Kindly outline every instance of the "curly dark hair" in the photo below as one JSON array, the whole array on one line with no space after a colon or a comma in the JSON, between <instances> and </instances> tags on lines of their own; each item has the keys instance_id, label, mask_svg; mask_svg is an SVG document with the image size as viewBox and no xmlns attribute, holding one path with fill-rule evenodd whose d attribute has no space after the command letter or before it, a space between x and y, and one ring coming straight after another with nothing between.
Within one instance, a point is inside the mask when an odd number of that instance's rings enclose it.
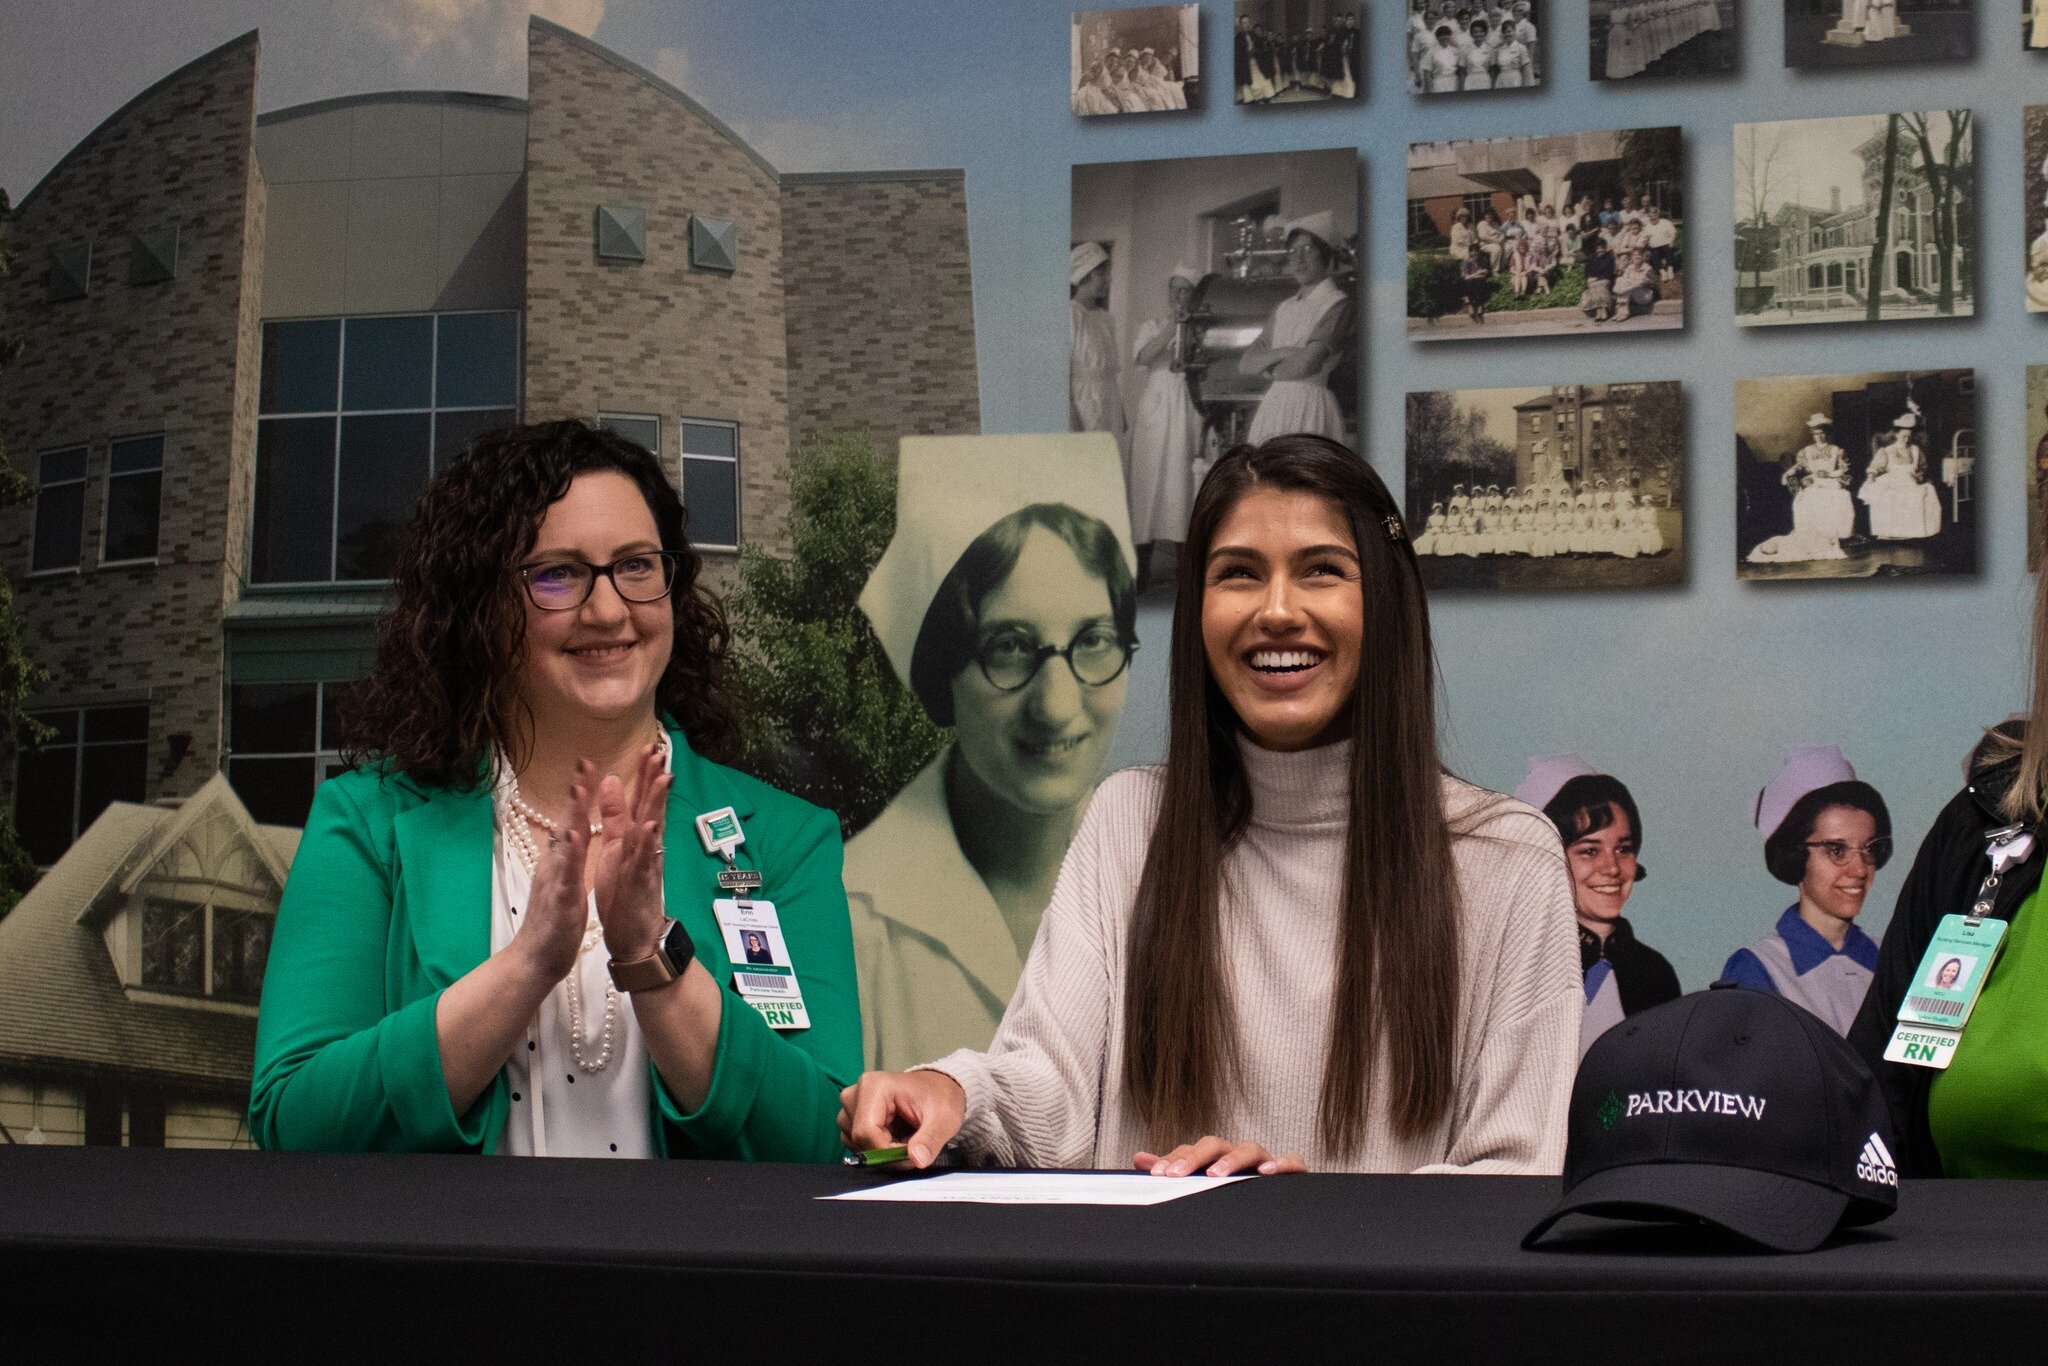
<instances>
[{"instance_id":1,"label":"curly dark hair","mask_svg":"<svg viewBox=\"0 0 2048 1366\"><path fill-rule=\"evenodd\" d=\"M520 756L529 746L534 718L513 681L525 636L525 601L513 569L533 551L543 514L581 473L612 469L635 481L654 516L663 549L677 558L671 595L675 644L656 691L657 708L677 724L695 751L719 762L737 754L739 737L725 666L732 636L720 603L699 583L701 560L686 538L684 504L653 454L618 434L573 419L504 428L486 434L435 477L419 501L399 554L393 607L382 620L372 673L349 690L342 706L342 753L345 763L388 766L427 786L470 791L489 780L493 753Z\"/></svg>"}]
</instances>

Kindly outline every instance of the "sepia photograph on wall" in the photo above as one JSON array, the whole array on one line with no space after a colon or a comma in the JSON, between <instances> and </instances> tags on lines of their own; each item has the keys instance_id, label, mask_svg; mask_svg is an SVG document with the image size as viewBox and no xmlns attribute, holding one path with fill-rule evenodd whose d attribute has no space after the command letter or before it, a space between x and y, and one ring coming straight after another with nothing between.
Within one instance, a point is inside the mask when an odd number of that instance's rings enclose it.
<instances>
[{"instance_id":1,"label":"sepia photograph on wall","mask_svg":"<svg viewBox=\"0 0 2048 1366\"><path fill-rule=\"evenodd\" d=\"M1200 8L1195 4L1074 12L1071 25L1070 98L1073 112L1082 117L1177 112L1201 108L1200 53Z\"/></svg>"},{"instance_id":2,"label":"sepia photograph on wall","mask_svg":"<svg viewBox=\"0 0 2048 1366\"><path fill-rule=\"evenodd\" d=\"M1407 334L1419 340L1458 340L1673 329L1684 327L1688 246L1681 129L1664 127L1542 136L1417 143L1407 151Z\"/></svg>"},{"instance_id":3,"label":"sepia photograph on wall","mask_svg":"<svg viewBox=\"0 0 2048 1366\"><path fill-rule=\"evenodd\" d=\"M1116 439L1128 483L1131 534L1138 551L1140 583L1170 594L1172 556L1156 552L1183 541L1194 490L1210 463L1231 445L1289 432L1313 432L1358 447L1358 232L1361 165L1355 148L1077 165L1071 179L1069 424L1072 430L1108 432Z\"/></svg>"},{"instance_id":4,"label":"sepia photograph on wall","mask_svg":"<svg viewBox=\"0 0 2048 1366\"><path fill-rule=\"evenodd\" d=\"M1683 391L1676 381L1413 392L1406 396L1406 515L1426 583L1433 588L1574 590L1670 587L1684 582L1684 491L1687 432Z\"/></svg>"},{"instance_id":5,"label":"sepia photograph on wall","mask_svg":"<svg viewBox=\"0 0 2048 1366\"><path fill-rule=\"evenodd\" d=\"M1964 369L1829 376L1794 376L1738 379L1735 398L1738 577L1751 580L1848 579L1934 574L1976 574L1981 479L1977 470L1975 373Z\"/></svg>"},{"instance_id":6,"label":"sepia photograph on wall","mask_svg":"<svg viewBox=\"0 0 2048 1366\"><path fill-rule=\"evenodd\" d=\"M2029 365L2026 371L2026 440L2031 455L2027 467L2027 567L2030 573L2039 571L2044 533L2048 535L2048 365Z\"/></svg>"},{"instance_id":7,"label":"sepia photograph on wall","mask_svg":"<svg viewBox=\"0 0 2048 1366\"><path fill-rule=\"evenodd\" d=\"M1751 326L1973 316L1976 298L1976 203L1973 112L1949 110L1736 125L1734 132L1736 323Z\"/></svg>"},{"instance_id":8,"label":"sepia photograph on wall","mask_svg":"<svg viewBox=\"0 0 2048 1366\"><path fill-rule=\"evenodd\" d=\"M1363 95L1365 78L1363 6L1359 0L1236 0L1233 42L1233 80L1236 104L1251 106L1284 105L1356 100Z\"/></svg>"},{"instance_id":9,"label":"sepia photograph on wall","mask_svg":"<svg viewBox=\"0 0 2048 1366\"><path fill-rule=\"evenodd\" d=\"M1736 71L1740 49L1739 0L1592 0L1589 16L1589 71L1594 80L1608 81L1729 75Z\"/></svg>"},{"instance_id":10,"label":"sepia photograph on wall","mask_svg":"<svg viewBox=\"0 0 2048 1366\"><path fill-rule=\"evenodd\" d=\"M1406 60L1411 94L1441 95L1533 88L1543 84L1547 56L1542 30L1546 0L1434 0L1409 0Z\"/></svg>"},{"instance_id":11,"label":"sepia photograph on wall","mask_svg":"<svg viewBox=\"0 0 2048 1366\"><path fill-rule=\"evenodd\" d=\"M1974 55L1976 23L1975 0L1784 0L1783 61L1787 68L1836 69L1931 62L1965 62Z\"/></svg>"},{"instance_id":12,"label":"sepia photograph on wall","mask_svg":"<svg viewBox=\"0 0 2048 1366\"><path fill-rule=\"evenodd\" d=\"M2023 113L2025 229L2027 243L2026 305L2029 312L2048 312L2048 105L2028 106Z\"/></svg>"},{"instance_id":13,"label":"sepia photograph on wall","mask_svg":"<svg viewBox=\"0 0 2048 1366\"><path fill-rule=\"evenodd\" d=\"M2022 46L2031 50L2048 50L2048 4L2041 0L2019 0L2022 35Z\"/></svg>"}]
</instances>

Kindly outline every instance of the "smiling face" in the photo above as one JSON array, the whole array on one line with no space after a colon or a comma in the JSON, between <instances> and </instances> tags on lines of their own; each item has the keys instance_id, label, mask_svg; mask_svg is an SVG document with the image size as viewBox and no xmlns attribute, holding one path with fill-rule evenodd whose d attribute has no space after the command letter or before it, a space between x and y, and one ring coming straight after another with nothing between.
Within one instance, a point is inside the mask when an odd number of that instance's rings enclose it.
<instances>
[{"instance_id":1,"label":"smiling face","mask_svg":"<svg viewBox=\"0 0 2048 1366\"><path fill-rule=\"evenodd\" d=\"M1092 790L1108 750L1125 698L1128 672L1098 686L1082 685L1065 659L1047 658L1023 688L1007 693L992 685L977 662L967 663L952 680L955 739L961 758L990 793L1021 811L1049 815L1078 805ZM1009 576L985 597L977 611L977 645L1031 650L1047 644L1063 647L1092 631L1117 632L1108 586L1086 569L1068 543L1049 529L1033 525L1027 533Z\"/></svg>"},{"instance_id":2,"label":"smiling face","mask_svg":"<svg viewBox=\"0 0 2048 1366\"><path fill-rule=\"evenodd\" d=\"M550 612L537 607L522 586L518 588L525 611L525 642L518 668L518 688L541 729L655 716L655 689L670 659L674 630L673 605L668 596L645 604L622 600L610 578L598 578L581 607ZM578 474L563 497L545 510L526 566L576 561L588 565L611 564L640 550L654 555L663 549L652 511L632 478L611 469Z\"/></svg>"},{"instance_id":3,"label":"smiling face","mask_svg":"<svg viewBox=\"0 0 2048 1366\"><path fill-rule=\"evenodd\" d=\"M1858 916L1869 891L1874 869L1859 856L1853 854L1844 866L1836 867L1823 849L1808 847L1805 875L1799 885L1801 901L1838 920L1849 921ZM1866 846L1877 834L1877 822L1872 814L1859 808L1843 805L1830 805L1819 812L1808 845L1835 840L1856 847Z\"/></svg>"},{"instance_id":4,"label":"smiling face","mask_svg":"<svg viewBox=\"0 0 2048 1366\"><path fill-rule=\"evenodd\" d=\"M1572 879L1577 919L1590 930L1611 925L1620 915L1633 890L1637 875L1636 841L1628 817L1617 804L1608 803L1609 824L1573 841L1566 849L1568 868Z\"/></svg>"},{"instance_id":5,"label":"smiling face","mask_svg":"<svg viewBox=\"0 0 2048 1366\"><path fill-rule=\"evenodd\" d=\"M1361 565L1349 523L1336 506L1314 494L1256 487L1242 497L1218 524L1205 565L1201 625L1209 672L1250 738L1262 748L1278 751L1300 750L1346 737L1360 669L1364 610Z\"/></svg>"},{"instance_id":6,"label":"smiling face","mask_svg":"<svg viewBox=\"0 0 2048 1366\"><path fill-rule=\"evenodd\" d=\"M1288 237L1286 271L1303 291L1320 282L1328 273L1330 261L1328 252L1318 239L1306 232L1297 231Z\"/></svg>"}]
</instances>

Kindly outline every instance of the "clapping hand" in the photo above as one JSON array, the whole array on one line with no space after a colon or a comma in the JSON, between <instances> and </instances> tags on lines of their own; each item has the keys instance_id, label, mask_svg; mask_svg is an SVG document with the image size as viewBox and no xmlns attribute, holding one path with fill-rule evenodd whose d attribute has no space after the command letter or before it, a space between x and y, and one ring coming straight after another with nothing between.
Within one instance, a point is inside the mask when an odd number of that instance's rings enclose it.
<instances>
[{"instance_id":1,"label":"clapping hand","mask_svg":"<svg viewBox=\"0 0 2048 1366\"><path fill-rule=\"evenodd\" d=\"M622 778L607 774L597 786L597 812L604 828L597 838L595 887L598 911L609 955L617 962L637 961L654 955L668 927L663 880L663 844L668 795L673 779L664 766L659 744L649 746L639 761L630 802ZM594 772L586 761L579 763L579 779L586 784Z\"/></svg>"},{"instance_id":2,"label":"clapping hand","mask_svg":"<svg viewBox=\"0 0 2048 1366\"><path fill-rule=\"evenodd\" d=\"M535 867L528 898L510 948L524 957L545 983L559 982L573 968L589 919L585 872L592 838L588 829L594 816L588 787L572 786L570 818L562 835L550 835Z\"/></svg>"}]
</instances>

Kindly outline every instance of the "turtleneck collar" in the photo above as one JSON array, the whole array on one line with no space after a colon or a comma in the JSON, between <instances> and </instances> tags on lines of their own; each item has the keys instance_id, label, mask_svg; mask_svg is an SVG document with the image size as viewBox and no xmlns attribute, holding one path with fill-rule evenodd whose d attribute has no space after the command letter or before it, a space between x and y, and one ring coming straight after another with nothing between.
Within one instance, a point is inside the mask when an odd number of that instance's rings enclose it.
<instances>
[{"instance_id":1,"label":"turtleneck collar","mask_svg":"<svg viewBox=\"0 0 2048 1366\"><path fill-rule=\"evenodd\" d=\"M1348 819L1349 787L1353 741L1346 740L1296 752L1278 752L1262 749L1241 735L1237 741L1252 796L1252 823L1272 827L1296 827L1342 825Z\"/></svg>"}]
</instances>

